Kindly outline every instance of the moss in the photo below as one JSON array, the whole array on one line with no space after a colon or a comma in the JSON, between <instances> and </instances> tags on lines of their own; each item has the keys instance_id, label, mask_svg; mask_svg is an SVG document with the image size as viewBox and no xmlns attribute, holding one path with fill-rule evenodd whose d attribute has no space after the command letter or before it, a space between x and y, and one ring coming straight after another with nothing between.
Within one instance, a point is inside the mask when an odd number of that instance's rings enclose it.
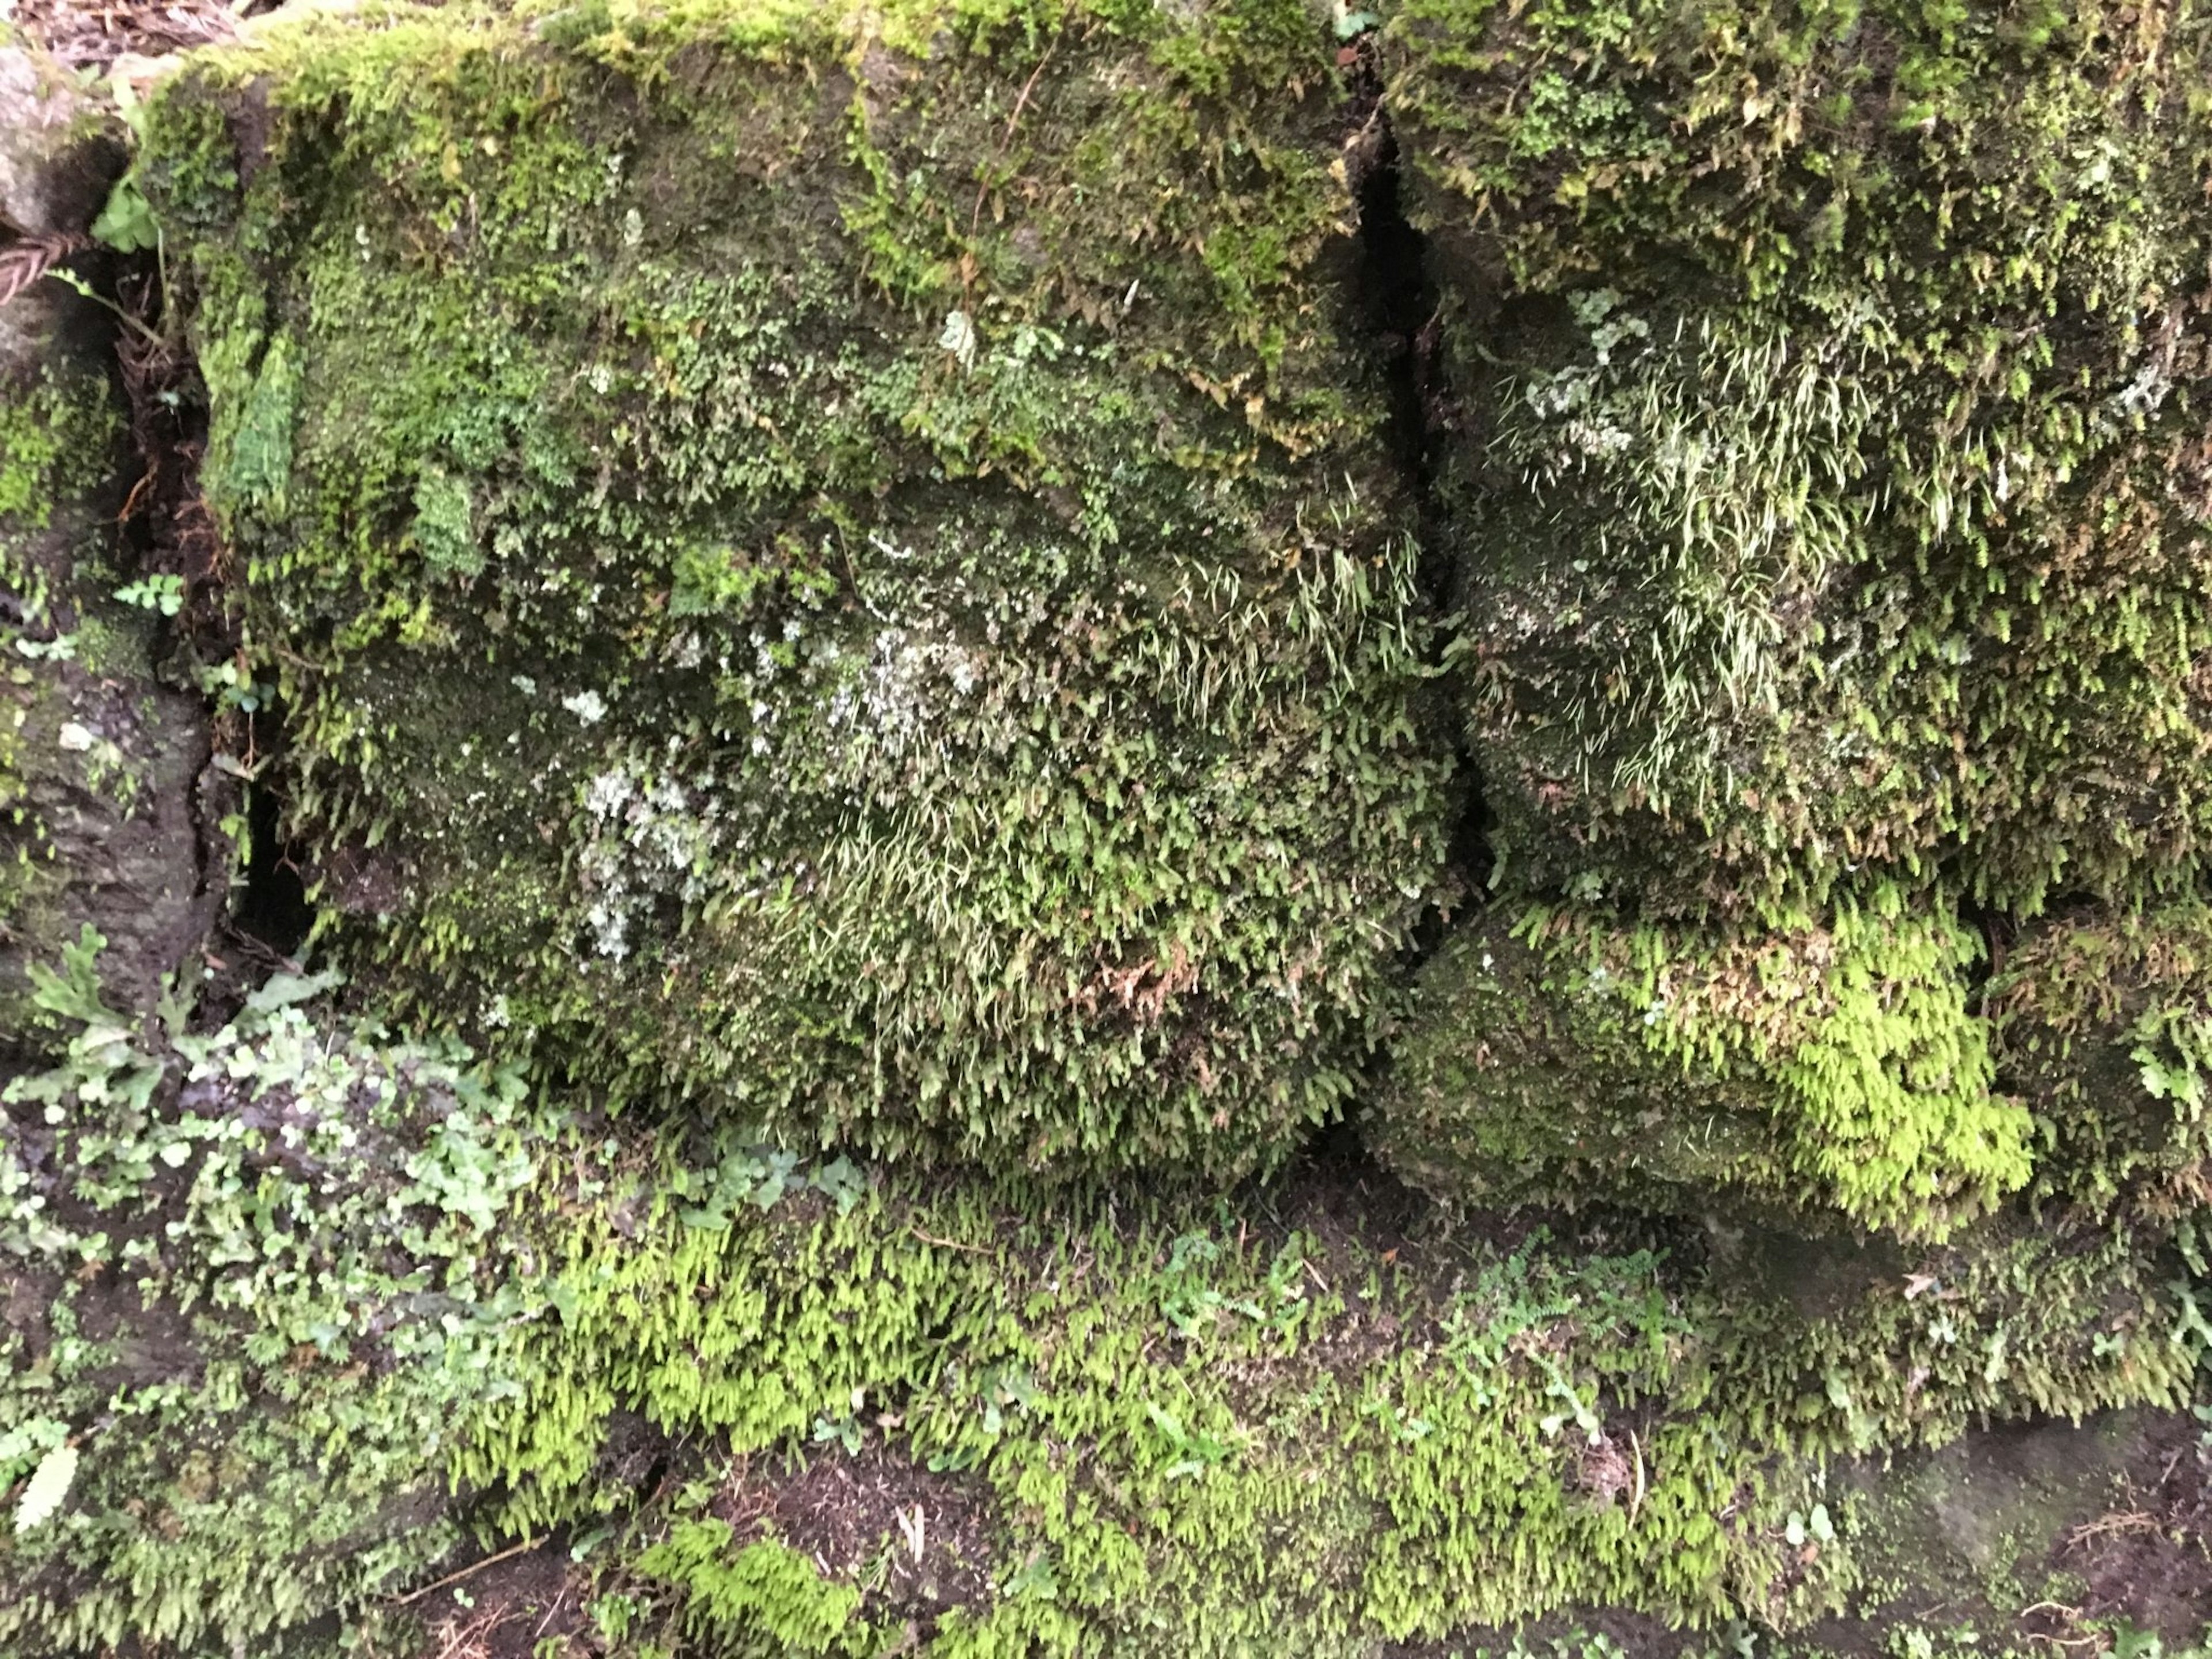
<instances>
[{"instance_id":1,"label":"moss","mask_svg":"<svg viewBox=\"0 0 2212 1659\"><path fill-rule=\"evenodd\" d=\"M1410 0L1389 26L1392 112L1450 303L1466 432L1447 469L1468 601L1466 708L1512 857L1539 883L1589 878L1676 910L1815 902L1868 864L1917 881L1942 868L1995 907L2028 910L2069 891L2128 900L2187 881L2203 836L2204 507L2198 439L2207 217L2198 183L2209 142L2196 48L2176 7L1966 11L1902 5L1493 7L1465 0Z\"/></svg>"},{"instance_id":2,"label":"moss","mask_svg":"<svg viewBox=\"0 0 2212 1659\"><path fill-rule=\"evenodd\" d=\"M680 1523L637 1559L639 1574L682 1587L687 1596L683 1621L694 1637L706 1641L755 1638L764 1653L772 1643L776 1652L816 1655L839 1650L861 1597L850 1585L824 1585L808 1558L773 1540L736 1547L729 1523L711 1518Z\"/></svg>"},{"instance_id":3,"label":"moss","mask_svg":"<svg viewBox=\"0 0 2212 1659\"><path fill-rule=\"evenodd\" d=\"M1427 632L1402 502L1377 447L1384 402L1328 270L1352 204L1333 154L1340 100L1326 40L1297 6L908 8L854 23L809 9L730 4L505 16L454 9L276 24L167 83L143 171L197 288L192 326L216 410L207 493L245 562L248 634L281 666L295 767L289 832L320 847L375 846L402 896L381 921L335 923L327 945L415 1011L503 1027L545 1067L623 1097L707 1101L796 1145L846 1138L883 1152L994 1152L1062 1169L1186 1158L1226 1172L1274 1159L1343 1101L1364 1062L1393 963L1440 871L1448 760L1420 740Z\"/></svg>"},{"instance_id":4,"label":"moss","mask_svg":"<svg viewBox=\"0 0 2212 1659\"><path fill-rule=\"evenodd\" d=\"M1872 1589L1887 1543L1832 1493L1840 1461L1954 1443L1975 1425L2184 1401L2203 1358L2195 835L2194 177L2188 39L2130 13L2118 82L2081 18L1404 3L1375 49L1452 312L1463 445L1445 459L1442 516L1468 601L1449 668L1498 818L1494 897L1399 994L1418 920L1443 896L1450 744L1379 363L1349 310L1347 95L1321 20L1293 0L904 0L861 15L769 0L311 11L193 58L154 99L143 157L214 405L206 466L257 661L283 679L289 833L319 862L322 938L382 1024L303 1014L331 982L280 975L219 1031L118 1015L77 954L36 987L68 1040L0 1115L0 1237L33 1290L1 1310L0 1478L72 1438L82 1461L62 1514L0 1540L0 1637L58 1650L408 1649L403 1603L458 1540L573 1539L611 1645L634 1653L1352 1655L1605 1605L1700 1630L1797 1627ZM987 1559L964 1596L903 1603L760 1498L848 1458L903 1489L957 1480ZM1392 1063L1368 1127L1393 1165L1462 1201L1579 1210L1571 1237L1511 1217L1385 1234L1344 1193L1222 1180L1272 1166L1365 1082L1382 1037ZM2091 892L1989 962L1962 906L2035 908L2066 883Z\"/></svg>"},{"instance_id":5,"label":"moss","mask_svg":"<svg viewBox=\"0 0 2212 1659\"><path fill-rule=\"evenodd\" d=\"M1988 994L1993 1049L2002 1080L2034 1110L2042 1147L2040 1186L2056 1196L2120 1212L2170 1218L2186 1215L2211 1196L2203 1081L2208 990L2212 990L2212 916L2202 898L2190 896L2140 909L2115 914L2077 907L2045 918L2024 930L1992 979Z\"/></svg>"},{"instance_id":6,"label":"moss","mask_svg":"<svg viewBox=\"0 0 2212 1659\"><path fill-rule=\"evenodd\" d=\"M880 1651L897 1621L848 1559L803 1571L799 1539L744 1497L818 1460L859 1456L890 1492L925 1470L963 1482L989 1550L986 1585L938 1617L932 1653L1345 1653L1592 1604L1637 1607L1670 1622L1795 1624L1838 1604L1861 1577L1850 1531L1808 1558L1789 1537L1840 1454L1954 1440L1972 1421L2180 1399L2196 1361L2157 1251L2128 1229L1993 1230L1907 1250L1856 1287L1805 1308L1739 1271L1626 1236L1380 1237L1341 1224L1346 1194L1277 1186L1225 1196L1174 1182L1077 1194L988 1174L927 1178L605 1116L530 1094L515 1072L301 1012L328 981L278 978L216 1034L137 1032L104 1004L86 951L46 988L76 1035L58 1066L10 1086L0 1186L0 1246L54 1293L49 1315L0 1327L10 1364L0 1455L27 1462L51 1435L80 1435L81 1468L59 1519L0 1543L0 1636L61 1653L155 1639L179 1650L286 1650L292 1632L331 1613L389 1640L390 1601L459 1535L617 1537L595 1560L595 1595L628 1597L633 1650ZM629 1422L678 1449L666 1478L641 1486Z\"/></svg>"},{"instance_id":7,"label":"moss","mask_svg":"<svg viewBox=\"0 0 2212 1659\"><path fill-rule=\"evenodd\" d=\"M1825 1211L1861 1225L1939 1237L2027 1184L2031 1169L2028 1115L1994 1090L1985 1026L1968 1008L1966 974L1981 945L1941 908L1877 883L1824 915L1779 931L1621 923L1589 905L1504 908L1455 937L1425 969L1415 1009L1395 1050L1394 1083L1370 1117L1382 1153L1431 1189L1475 1202L1575 1202L1622 1199L1693 1211L1724 1192L1815 1219Z\"/></svg>"}]
</instances>

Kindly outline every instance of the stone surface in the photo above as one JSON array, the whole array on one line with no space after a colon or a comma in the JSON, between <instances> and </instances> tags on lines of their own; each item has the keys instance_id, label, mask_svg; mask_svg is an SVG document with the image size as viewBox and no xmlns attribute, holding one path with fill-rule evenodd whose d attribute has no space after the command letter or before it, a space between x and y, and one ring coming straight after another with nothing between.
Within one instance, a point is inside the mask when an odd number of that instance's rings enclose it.
<instances>
[{"instance_id":1,"label":"stone surface","mask_svg":"<svg viewBox=\"0 0 2212 1659\"><path fill-rule=\"evenodd\" d=\"M0 309L0 1055L38 1046L40 1023L29 1001L28 967L52 965L87 926L106 939L100 973L117 1007L149 1008L165 975L197 966L198 948L222 902L227 879L205 864L199 793L211 745L204 698L167 682L155 667L161 624L156 614L111 597L134 573L115 520L136 477L114 361L112 315L47 275ZM21 49L0 50L0 209L26 236L81 234L98 213L124 157L114 131L49 64Z\"/></svg>"}]
</instances>

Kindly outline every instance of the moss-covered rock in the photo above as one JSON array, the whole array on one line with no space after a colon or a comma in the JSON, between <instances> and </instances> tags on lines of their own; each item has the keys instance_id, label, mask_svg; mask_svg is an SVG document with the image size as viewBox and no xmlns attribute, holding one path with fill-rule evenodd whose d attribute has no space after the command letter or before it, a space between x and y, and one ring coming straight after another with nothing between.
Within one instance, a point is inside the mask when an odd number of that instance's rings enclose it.
<instances>
[{"instance_id":1,"label":"moss-covered rock","mask_svg":"<svg viewBox=\"0 0 2212 1659\"><path fill-rule=\"evenodd\" d=\"M793 1138L1102 1167L1173 1157L1231 1171L1278 1155L1350 1090L1392 966L1441 868L1448 756L1419 737L1427 635L1404 507L1379 440L1385 404L1340 281L1353 204L1337 150L1343 100L1325 33L1299 4L901 6L862 16L732 0L701 7L404 11L266 25L252 46L200 57L156 98L143 170L193 287L193 333L215 404L206 489L242 562L249 638L283 681L294 834L316 850L332 950L409 1008L490 1030L618 1096L682 1097Z\"/></svg>"},{"instance_id":2,"label":"moss-covered rock","mask_svg":"<svg viewBox=\"0 0 2212 1659\"><path fill-rule=\"evenodd\" d=\"M1879 884L1841 902L1822 920L1775 931L1671 924L1627 925L1591 906L1498 906L1455 935L1425 969L1387 1091L1373 1107L1370 1135L1387 1160L1432 1191L1485 1203L1632 1201L1682 1212L1752 1200L1769 1211L1939 1236L2027 1184L2031 1169L2030 1117L2017 1103L1993 1092L1985 1024L1967 1006L1966 973L1982 944L1951 915Z\"/></svg>"},{"instance_id":3,"label":"moss-covered rock","mask_svg":"<svg viewBox=\"0 0 2212 1659\"><path fill-rule=\"evenodd\" d=\"M1391 110L1447 301L1464 436L1446 465L1468 620L1461 639L1468 725L1510 856L1538 883L1590 879L1641 902L1739 911L1824 894L1869 863L1911 878L1942 870L1996 907L2031 909L2057 893L2129 896L2188 878L2206 830L2208 513L2203 445L2209 124L2197 40L2181 6L1616 3L1525 9L1477 0L1406 0L1388 26Z\"/></svg>"},{"instance_id":4,"label":"moss-covered rock","mask_svg":"<svg viewBox=\"0 0 2212 1659\"><path fill-rule=\"evenodd\" d=\"M1869 1601L1961 1481L1869 1498L1856 1472L1990 1424L2188 1401L2209 1350L2195 853L2200 578L2191 410L2202 206L2192 40L2168 15L1402 3L1378 41L1302 0L904 0L850 14L786 0L310 9L190 60L154 96L139 164L212 403L205 471L256 674L278 683L287 821L356 1006L309 1012L336 977L276 976L235 1014L137 1016L98 981L89 934L34 981L55 1053L0 1099L0 1646L295 1654L463 1648L450 1553L551 1540L576 1607L570 1652L1358 1656L1599 1607L1754 1640ZM1350 275L1356 188L1389 122L1438 257L1461 433L1425 504ZM114 434L88 362L0 413L1 535L46 538L61 430ZM1388 1038L1368 1132L1393 1167L1458 1200L1579 1216L1430 1214L1367 1169L1228 1187L1350 1099ZM1498 829L1490 896L1410 968L1446 897L1455 696ZM48 586L96 625L112 571L37 541ZM1449 630L1418 587L1419 524L1459 573ZM71 701L70 753L119 738ZM1984 1536L1936 1584L2009 1559Z\"/></svg>"}]
</instances>

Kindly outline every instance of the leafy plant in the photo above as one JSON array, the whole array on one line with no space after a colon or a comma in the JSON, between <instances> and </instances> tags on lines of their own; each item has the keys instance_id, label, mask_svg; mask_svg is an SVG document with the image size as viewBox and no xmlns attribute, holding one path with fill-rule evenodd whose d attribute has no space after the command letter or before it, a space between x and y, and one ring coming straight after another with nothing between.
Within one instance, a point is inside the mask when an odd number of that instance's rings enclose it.
<instances>
[{"instance_id":1,"label":"leafy plant","mask_svg":"<svg viewBox=\"0 0 2212 1659\"><path fill-rule=\"evenodd\" d=\"M163 617L173 617L179 614L183 604L184 583L180 576L167 574L157 574L143 578L116 591L113 597L121 602L157 612Z\"/></svg>"},{"instance_id":2,"label":"leafy plant","mask_svg":"<svg viewBox=\"0 0 2212 1659\"><path fill-rule=\"evenodd\" d=\"M1207 1431L1187 1429L1179 1415L1150 1401L1145 1407L1146 1416L1164 1442L1169 1459L1164 1475L1170 1480L1199 1477L1228 1461L1234 1450L1231 1443Z\"/></svg>"},{"instance_id":3,"label":"leafy plant","mask_svg":"<svg viewBox=\"0 0 2212 1659\"><path fill-rule=\"evenodd\" d=\"M19 1536L42 1524L60 1510L76 1479L80 1456L75 1445L65 1441L52 1448L40 1461L18 1500L15 1528Z\"/></svg>"}]
</instances>

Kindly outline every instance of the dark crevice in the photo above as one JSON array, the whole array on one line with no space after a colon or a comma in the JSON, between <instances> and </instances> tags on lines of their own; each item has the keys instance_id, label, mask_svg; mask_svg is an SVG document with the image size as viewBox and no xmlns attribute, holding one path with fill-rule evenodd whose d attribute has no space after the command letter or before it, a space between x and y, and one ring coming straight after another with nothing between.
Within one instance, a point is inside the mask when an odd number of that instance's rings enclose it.
<instances>
[{"instance_id":1,"label":"dark crevice","mask_svg":"<svg viewBox=\"0 0 2212 1659\"><path fill-rule=\"evenodd\" d=\"M311 933L314 914L307 901L297 860L297 848L281 838L277 800L272 790L258 785L246 792L251 841L243 884L232 922L237 933L281 958L294 960Z\"/></svg>"},{"instance_id":2,"label":"dark crevice","mask_svg":"<svg viewBox=\"0 0 2212 1659\"><path fill-rule=\"evenodd\" d=\"M115 260L111 289L116 308L131 321L116 335L117 380L129 416L130 471L118 516L122 569L171 584L166 642L158 667L168 685L207 699L207 745L189 799L197 832L201 954L212 974L203 985L202 1020L228 1018L246 991L274 968L296 964L315 921L302 874L303 849L286 837L281 770L284 744L281 709L259 698L243 647L243 618L218 526L203 495L200 480L210 419L207 388L177 321L177 300L155 256L146 252ZM246 828L242 866L233 830L241 817Z\"/></svg>"},{"instance_id":3,"label":"dark crevice","mask_svg":"<svg viewBox=\"0 0 2212 1659\"><path fill-rule=\"evenodd\" d=\"M1991 908L1969 895L1961 898L1957 908L1960 925L1979 936L1983 949L1965 971L1966 1007L1978 1014L1985 1012L1985 1001L1990 980L2002 972L2020 929L2018 918L2008 911Z\"/></svg>"},{"instance_id":4,"label":"dark crevice","mask_svg":"<svg viewBox=\"0 0 2212 1659\"><path fill-rule=\"evenodd\" d=\"M1436 462L1432 410L1440 393L1441 307L1429 267L1425 241L1404 213L1398 146L1387 116L1377 103L1365 117L1364 164L1358 178L1359 239L1358 297L1367 332L1386 375L1389 404L1386 441L1416 509L1422 536L1421 588L1440 615L1449 607L1453 586L1449 554L1434 496Z\"/></svg>"},{"instance_id":5,"label":"dark crevice","mask_svg":"<svg viewBox=\"0 0 2212 1659\"><path fill-rule=\"evenodd\" d=\"M112 286L116 306L137 325L118 331L118 383L130 418L131 472L119 518L119 556L125 570L174 585L159 672L169 686L206 699L206 746L188 799L196 833L199 961L179 963L188 975L204 964L199 1020L218 1024L234 1014L242 997L270 970L295 964L313 927L299 848L284 836L282 788L272 781L284 744L279 711L239 696L252 678L242 651L242 620L217 526L202 495L200 477L210 419L207 390L176 323L175 300L155 258L148 253L120 261ZM242 865L234 831L241 818L245 827Z\"/></svg>"},{"instance_id":6,"label":"dark crevice","mask_svg":"<svg viewBox=\"0 0 2212 1659\"><path fill-rule=\"evenodd\" d=\"M248 846L243 877L231 917L232 930L241 939L284 960L295 960L310 936L314 919L302 873L304 851L284 836L282 795L269 780L273 765L266 761L246 791ZM265 709L250 717L254 749L264 755L273 753L281 743L275 710Z\"/></svg>"},{"instance_id":7,"label":"dark crevice","mask_svg":"<svg viewBox=\"0 0 2212 1659\"><path fill-rule=\"evenodd\" d=\"M1346 151L1358 204L1358 264L1353 283L1362 326L1386 380L1389 408L1384 436L1410 505L1420 549L1417 582L1436 627L1435 648L1440 658L1454 632L1462 593L1450 522L1437 485L1443 441L1451 424L1443 359L1443 303L1427 240L1407 216L1399 145L1389 118L1370 37L1347 49L1352 96ZM1494 865L1480 769L1464 741L1458 698L1448 676L1438 682L1428 714L1434 738L1456 750L1446 890L1416 929L1409 969L1440 949L1453 916L1481 900Z\"/></svg>"},{"instance_id":8,"label":"dark crevice","mask_svg":"<svg viewBox=\"0 0 2212 1659\"><path fill-rule=\"evenodd\" d=\"M1370 34L1346 46L1339 54L1348 94L1340 149L1358 208L1358 231L1342 270L1350 335L1364 342L1380 374L1388 404L1381 438L1399 484L1399 500L1419 545L1415 581L1432 625L1432 662L1447 671L1430 684L1419 716L1426 742L1455 753L1443 878L1412 932L1399 968L1409 978L1440 951L1467 911L1484 898L1494 863L1480 770L1465 743L1462 702L1447 665L1446 649L1456 632L1462 588L1450 521L1438 483L1447 436L1454 425L1444 363L1443 305L1427 239L1407 215L1400 147L1383 100L1384 86L1375 40ZM1291 1182L1322 1177L1349 1182L1360 1194L1402 1190L1364 1143L1357 1108L1319 1127L1305 1146Z\"/></svg>"}]
</instances>

